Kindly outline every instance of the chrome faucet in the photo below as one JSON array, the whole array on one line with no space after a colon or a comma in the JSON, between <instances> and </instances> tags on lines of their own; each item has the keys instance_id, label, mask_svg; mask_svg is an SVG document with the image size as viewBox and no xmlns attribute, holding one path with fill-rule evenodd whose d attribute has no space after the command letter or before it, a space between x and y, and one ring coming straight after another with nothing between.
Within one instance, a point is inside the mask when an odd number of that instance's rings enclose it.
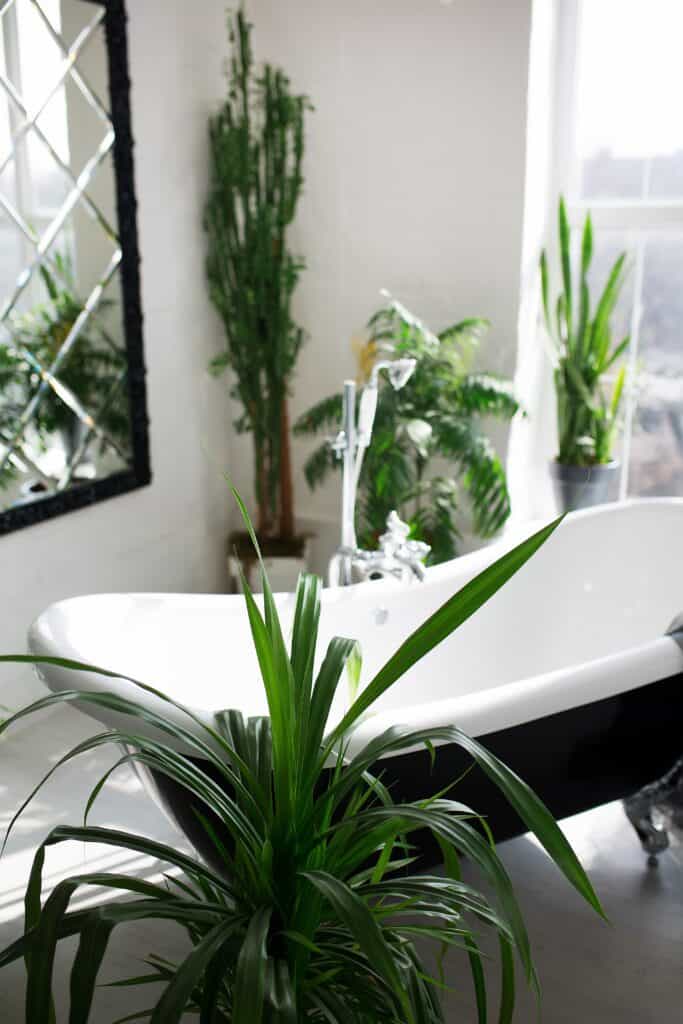
<instances>
[{"instance_id":1,"label":"chrome faucet","mask_svg":"<svg viewBox=\"0 0 683 1024\"><path fill-rule=\"evenodd\" d=\"M387 530L380 538L380 550L371 552L358 548L355 526L355 510L358 485L364 454L371 440L377 404L380 372L386 371L392 386L398 391L406 384L415 369L416 361L410 357L391 360L381 360L374 365L369 382L363 390L356 417L356 383L352 380L345 380L343 394L343 427L331 442L331 447L342 462L342 496L341 543L331 560L328 571L329 586L342 586L368 579L378 579L390 575L402 579L423 578L424 572L423 560L429 552L429 546L420 542L408 540L409 529L394 510L387 519Z\"/></svg>"}]
</instances>

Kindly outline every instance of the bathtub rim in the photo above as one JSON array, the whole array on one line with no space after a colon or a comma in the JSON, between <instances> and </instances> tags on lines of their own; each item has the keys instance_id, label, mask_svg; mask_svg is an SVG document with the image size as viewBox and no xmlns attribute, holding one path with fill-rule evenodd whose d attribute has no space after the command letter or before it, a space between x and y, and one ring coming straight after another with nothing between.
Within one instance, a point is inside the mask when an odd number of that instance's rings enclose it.
<instances>
[{"instance_id":1,"label":"bathtub rim","mask_svg":"<svg viewBox=\"0 0 683 1024\"><path fill-rule=\"evenodd\" d=\"M369 713L362 717L349 735L349 757L353 755L370 740L391 727L402 726L418 729L454 725L474 737L510 728L554 714L573 709L683 673L683 650L672 636L664 635L646 643L597 659L456 697L420 703ZM80 671L77 680L74 671L50 666L48 675L44 669L35 669L43 683L53 692L70 689L104 692L115 690L120 695L131 697L151 710L201 736L201 730L179 709L137 689L122 677L115 680ZM122 717L97 706L77 704L78 709L109 728L121 727ZM189 711L207 725L213 723L213 713L187 704ZM136 722L136 730L154 735L154 730ZM37 649L37 642L32 642L34 653L49 653Z\"/></svg>"}]
</instances>

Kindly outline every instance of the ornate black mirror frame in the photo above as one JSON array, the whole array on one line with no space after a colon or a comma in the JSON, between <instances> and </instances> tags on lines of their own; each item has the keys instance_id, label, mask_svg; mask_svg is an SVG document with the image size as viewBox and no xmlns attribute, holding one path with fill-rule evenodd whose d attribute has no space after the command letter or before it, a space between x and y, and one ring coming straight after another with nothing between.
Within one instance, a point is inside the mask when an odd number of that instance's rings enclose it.
<instances>
[{"instance_id":1,"label":"ornate black mirror frame","mask_svg":"<svg viewBox=\"0 0 683 1024\"><path fill-rule=\"evenodd\" d=\"M151 481L139 269L140 263L136 217L137 204L135 192L133 148L130 108L130 82L128 69L127 22L125 0L82 0L105 8L104 25L108 63L110 112L115 134L113 153L119 237L122 254L120 269L123 324L128 364L127 378L130 413L132 459L130 467L95 481L76 483L58 494L39 499L0 512L0 534L4 534L95 503L147 485Z\"/></svg>"}]
</instances>

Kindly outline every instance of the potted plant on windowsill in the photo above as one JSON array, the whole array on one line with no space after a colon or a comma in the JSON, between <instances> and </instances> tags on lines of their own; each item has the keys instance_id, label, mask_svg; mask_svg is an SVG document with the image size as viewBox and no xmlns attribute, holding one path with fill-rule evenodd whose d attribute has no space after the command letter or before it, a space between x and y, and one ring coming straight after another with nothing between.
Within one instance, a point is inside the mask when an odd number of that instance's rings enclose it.
<instances>
[{"instance_id":1,"label":"potted plant on windowsill","mask_svg":"<svg viewBox=\"0 0 683 1024\"><path fill-rule=\"evenodd\" d=\"M26 893L25 933L0 953L0 968L22 957L27 965L26 1022L44 1024L56 1020L51 990L55 952L62 939L79 936L71 970L69 1021L90 1022L101 965L114 927L161 919L185 929L191 947L177 964L152 953L143 972L113 984L164 987L152 1007L134 1016L158 1024L180 1024L187 1010L212 1024L446 1024L439 976L447 953L465 956L470 966L478 1021L490 1020L480 933L489 931L498 940L501 976L499 1024L511 1024L515 1001L515 953L528 983L539 991L529 939L511 882L484 818L443 791L416 802L396 802L374 768L379 757L424 745L435 758L441 741L458 745L512 806L574 888L599 913L603 912L586 874L552 815L530 788L487 749L453 725L420 729L398 723L350 754L348 742L354 725L408 670L492 597L553 533L557 520L512 549L454 594L409 637L356 696L339 722L327 722L335 693L350 666L357 683L359 660L356 641L334 637L317 671L316 651L320 613L320 579L304 575L299 582L290 645L285 642L267 574L263 573L263 613L244 583L246 608L268 703L268 716L245 718L239 709L218 711L209 722L157 690L131 679L130 694L152 695L182 714L182 724L134 699L101 689L79 692L76 680L83 669L109 678L115 673L59 658L0 656L0 662L52 663L74 673L75 688L46 696L0 725L0 736L21 719L60 703L80 702L118 713L121 726L87 738L53 765L10 822L8 832L47 779L74 758L113 743L125 751L94 785L82 824L57 826L37 847ZM132 762L153 771L185 790L196 811L196 825L210 854L204 860L139 834L87 824L93 803L115 770ZM161 884L123 873L84 871L59 881L43 902L45 850L69 841L106 845L152 857L175 869ZM432 834L442 857L441 871L426 873L414 838L421 828ZM483 892L460 876L462 854L489 885ZM98 903L71 908L72 896L96 885L104 894ZM440 970L430 969L424 945L436 953Z\"/></svg>"},{"instance_id":2,"label":"potted plant on windowsill","mask_svg":"<svg viewBox=\"0 0 683 1024\"><path fill-rule=\"evenodd\" d=\"M590 213L586 217L582 233L579 275L573 280L571 264L571 236L565 203L560 197L558 222L562 289L554 305L550 303L548 262L545 250L541 254L540 265L544 322L550 341L556 397L559 451L551 466L558 504L563 511L600 504L613 498L620 467L613 455L613 447L619 423L619 413L626 377L626 365L617 366L631 342L628 336L613 344L611 321L627 272L625 252L615 261L594 311L591 307L588 277L593 251L593 234Z\"/></svg>"},{"instance_id":3,"label":"potted plant on windowsill","mask_svg":"<svg viewBox=\"0 0 683 1024\"><path fill-rule=\"evenodd\" d=\"M204 224L208 239L207 273L211 298L223 322L226 346L209 366L216 377L229 370L234 378L230 394L243 406L234 428L239 432L253 435L257 536L277 589L293 589L299 570L305 567L306 539L295 527L288 405L288 392L305 332L292 319L291 300L304 262L288 250L286 232L294 217L303 185L304 117L310 105L305 95L293 95L285 73L266 64L258 75L253 70L251 26L240 9L230 20L231 57L227 100L209 121L210 181ZM232 534L228 547L249 567L253 566L253 552L246 533Z\"/></svg>"},{"instance_id":4,"label":"potted plant on windowsill","mask_svg":"<svg viewBox=\"0 0 683 1024\"><path fill-rule=\"evenodd\" d=\"M361 375L369 377L374 361L385 356L416 359L415 371L399 392L390 386L380 388L372 441L366 452L359 481L358 530L360 547L375 550L390 512L395 509L411 528L411 538L430 544L430 565L455 557L458 551L461 518L467 505L474 534L488 539L502 527L511 512L505 470L485 430L486 419L510 420L520 408L509 381L472 368L474 352L490 327L487 319L469 318L444 329L437 335L398 301L390 299L368 323L369 339L360 352ZM294 433L304 436L335 428L341 420L342 396L338 394L319 402L297 420ZM326 442L314 451L304 467L310 488L318 487L340 465Z\"/></svg>"}]
</instances>

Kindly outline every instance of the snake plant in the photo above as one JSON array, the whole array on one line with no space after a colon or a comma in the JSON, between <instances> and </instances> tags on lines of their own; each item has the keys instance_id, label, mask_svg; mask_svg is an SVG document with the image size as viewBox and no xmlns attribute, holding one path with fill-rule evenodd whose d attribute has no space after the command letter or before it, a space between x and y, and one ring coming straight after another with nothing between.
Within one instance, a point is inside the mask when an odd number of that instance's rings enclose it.
<instances>
[{"instance_id":1,"label":"snake plant","mask_svg":"<svg viewBox=\"0 0 683 1024\"><path fill-rule=\"evenodd\" d=\"M528 983L537 985L529 939L509 876L476 812L441 792L412 803L395 803L374 767L379 758L425 744L438 758L438 743L458 744L500 790L570 882L599 914L601 906L578 860L548 810L518 776L455 726L419 730L399 723L352 752L348 746L354 725L412 665L457 629L515 573L554 532L554 521L484 570L408 636L335 723L327 719L348 659L358 662L354 639L333 638L317 670L316 647L320 614L320 580L307 574L300 578L290 644L285 641L273 596L263 572L263 612L244 584L249 623L268 703L269 716L245 719L238 708L217 713L210 722L151 686L131 680L142 695L155 695L158 711L112 692L81 692L76 683L82 669L116 679L117 674L69 660L7 655L0 660L55 664L74 672L75 689L47 695L0 726L3 733L17 721L56 704L72 702L124 715L124 724L84 740L50 769L49 778L62 764L106 744L124 745L127 751L93 787L83 823L60 825L37 848L26 895L25 933L0 954L0 967L23 956L27 966L26 1023L46 1024L54 1020L51 981L56 945L71 936L79 940L71 971L70 1024L90 1021L93 996L111 933L116 927L154 918L175 922L186 930L191 945L186 958L174 964L152 953L142 974L125 984L165 983L159 1001L130 1018L161 1024L177 1024L188 1010L206 1024L434 1024L445 1021L439 989L417 941L466 958L470 967L480 1024L490 1019L478 933L490 929L499 939L502 991L498 1022L513 1020L515 953ZM187 791L214 851L210 864L171 846L120 830L89 825L86 817L114 771L132 761L166 776ZM108 845L157 858L179 872L162 886L127 875L85 871L61 882L42 900L44 858L48 848L70 841ZM443 854L443 873L423 872L410 835L427 828L437 839ZM74 893L90 886L104 887L111 895L96 906L69 910ZM487 894L462 880L458 867L462 854L480 871ZM181 716L174 725L164 713L165 706ZM14 816L10 829L39 786Z\"/></svg>"},{"instance_id":2,"label":"snake plant","mask_svg":"<svg viewBox=\"0 0 683 1024\"><path fill-rule=\"evenodd\" d=\"M610 463L626 376L626 366L615 368L630 345L630 336L613 343L610 321L623 286L627 271L626 252L621 253L612 267L596 306L592 310L588 279L593 253L593 232L590 214L586 216L582 232L579 270L577 276L572 272L571 235L565 202L561 196L558 209L559 249L562 289L553 307L550 298L548 260L544 249L540 258L543 313L546 328L552 344L552 359L556 394L559 447L557 461L564 465L587 466ZM616 372L615 380L609 385L609 375Z\"/></svg>"},{"instance_id":3,"label":"snake plant","mask_svg":"<svg viewBox=\"0 0 683 1024\"><path fill-rule=\"evenodd\" d=\"M369 320L369 340L361 355L361 374L370 372L374 358L388 354L416 359L416 368L410 380L399 392L385 385L380 389L371 445L366 453L359 482L357 525L360 546L373 551L386 527L387 515L395 508L411 527L411 536L431 545L430 563L439 563L457 555L464 496L469 507L472 529L478 536L491 537L502 527L511 512L505 470L482 424L486 419L510 420L519 407L509 382L488 373L473 371L471 364L475 350L489 328L488 321L478 318L466 319L443 330L438 336L400 303L392 299ZM339 427L343 398L338 394L317 403L297 420L294 433L304 436ZM328 444L323 442L312 454L304 467L309 486L315 488L340 466Z\"/></svg>"}]
</instances>

